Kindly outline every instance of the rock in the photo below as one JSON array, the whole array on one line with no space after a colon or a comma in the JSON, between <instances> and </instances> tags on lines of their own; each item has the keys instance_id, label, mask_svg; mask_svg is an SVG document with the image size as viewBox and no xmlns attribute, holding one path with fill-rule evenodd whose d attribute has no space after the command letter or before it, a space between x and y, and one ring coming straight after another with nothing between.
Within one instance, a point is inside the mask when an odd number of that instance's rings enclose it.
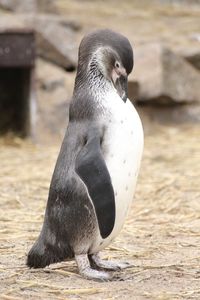
<instances>
[{"instance_id":1,"label":"rock","mask_svg":"<svg viewBox=\"0 0 200 300\"><path fill-rule=\"evenodd\" d=\"M54 23L61 26L65 28L72 29L73 31L77 31L81 29L81 25L77 20L66 18L66 16L62 16L55 14L51 13L40 13L34 14L36 13L31 13L25 14L21 13L16 16L27 24L36 25L38 22L42 24L41 25L49 23Z\"/></svg>"},{"instance_id":2,"label":"rock","mask_svg":"<svg viewBox=\"0 0 200 300\"><path fill-rule=\"evenodd\" d=\"M199 45L197 48L193 49L187 48L181 51L179 51L179 54L183 57L191 64L197 69L200 70L200 42Z\"/></svg>"},{"instance_id":3,"label":"rock","mask_svg":"<svg viewBox=\"0 0 200 300\"><path fill-rule=\"evenodd\" d=\"M199 70L200 70L200 51L199 51L195 53L193 53L185 57L188 61L190 63L196 68Z\"/></svg>"},{"instance_id":4,"label":"rock","mask_svg":"<svg viewBox=\"0 0 200 300\"><path fill-rule=\"evenodd\" d=\"M38 55L62 67L67 70L74 70L76 67L78 52L78 44L76 41L76 37L74 31L69 27L60 25L58 22L58 19L53 20L50 16L44 15L34 15L25 17L25 21L28 26L34 28L36 32L36 39Z\"/></svg>"},{"instance_id":5,"label":"rock","mask_svg":"<svg viewBox=\"0 0 200 300\"><path fill-rule=\"evenodd\" d=\"M53 139L60 142L64 134L65 129L67 125L68 117L68 110L69 102L72 96L75 74L76 73L68 73L63 70L55 65L45 61L41 59L36 59L36 87L37 105L36 124L34 124L35 132L35 138L37 142L44 143L49 143Z\"/></svg>"},{"instance_id":6,"label":"rock","mask_svg":"<svg viewBox=\"0 0 200 300\"><path fill-rule=\"evenodd\" d=\"M200 102L200 91L199 87L200 79L200 73L189 63L167 48L159 44L151 44L149 45L145 45L135 50L135 67L129 80L131 81L136 80L139 84L139 95L137 100L143 102L170 103L183 103Z\"/></svg>"},{"instance_id":7,"label":"rock","mask_svg":"<svg viewBox=\"0 0 200 300\"><path fill-rule=\"evenodd\" d=\"M35 0L19 1L21 0L0 0L0 7L4 9L16 12L18 11L23 12L21 11L26 12L32 10L30 11L35 12L37 9L37 4Z\"/></svg>"},{"instance_id":8,"label":"rock","mask_svg":"<svg viewBox=\"0 0 200 300\"><path fill-rule=\"evenodd\" d=\"M55 8L54 1L52 0L28 0L24 1L20 0L0 0L0 7L4 9L16 12L39 12L43 11L50 12L55 12Z\"/></svg>"},{"instance_id":9,"label":"rock","mask_svg":"<svg viewBox=\"0 0 200 300\"><path fill-rule=\"evenodd\" d=\"M158 124L160 124L166 126L176 127L178 125L190 125L199 124L200 126L200 105L196 104L191 105L187 104L181 105L141 105L137 104L136 107L137 111L138 111L140 116L146 133L152 131L154 127Z\"/></svg>"},{"instance_id":10,"label":"rock","mask_svg":"<svg viewBox=\"0 0 200 300\"><path fill-rule=\"evenodd\" d=\"M23 29L25 28L25 24L23 19L19 18L15 15L11 14L2 14L0 18L0 29L1 31L13 29L17 30L18 29Z\"/></svg>"},{"instance_id":11,"label":"rock","mask_svg":"<svg viewBox=\"0 0 200 300\"><path fill-rule=\"evenodd\" d=\"M134 102L137 98L138 100L139 92L139 86L138 82L134 81L129 81L128 84L128 96L131 102Z\"/></svg>"},{"instance_id":12,"label":"rock","mask_svg":"<svg viewBox=\"0 0 200 300\"><path fill-rule=\"evenodd\" d=\"M56 1L52 0L35 0L37 3L37 12L44 12L53 13L57 12L56 5ZM30 10L29 12L31 12Z\"/></svg>"},{"instance_id":13,"label":"rock","mask_svg":"<svg viewBox=\"0 0 200 300\"><path fill-rule=\"evenodd\" d=\"M41 83L41 88L47 91L52 92L58 88L59 87L63 87L64 85L64 80L62 79L54 79L54 78L51 80L47 80Z\"/></svg>"}]
</instances>

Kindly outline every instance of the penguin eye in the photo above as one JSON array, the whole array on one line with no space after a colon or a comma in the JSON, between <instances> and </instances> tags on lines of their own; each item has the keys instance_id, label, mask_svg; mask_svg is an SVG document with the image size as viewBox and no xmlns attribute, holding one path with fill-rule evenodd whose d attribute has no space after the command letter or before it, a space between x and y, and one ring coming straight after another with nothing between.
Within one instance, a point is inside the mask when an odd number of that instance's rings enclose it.
<instances>
[{"instance_id":1,"label":"penguin eye","mask_svg":"<svg viewBox=\"0 0 200 300\"><path fill-rule=\"evenodd\" d=\"M120 67L120 64L117 60L115 63L115 67L118 68Z\"/></svg>"}]
</instances>

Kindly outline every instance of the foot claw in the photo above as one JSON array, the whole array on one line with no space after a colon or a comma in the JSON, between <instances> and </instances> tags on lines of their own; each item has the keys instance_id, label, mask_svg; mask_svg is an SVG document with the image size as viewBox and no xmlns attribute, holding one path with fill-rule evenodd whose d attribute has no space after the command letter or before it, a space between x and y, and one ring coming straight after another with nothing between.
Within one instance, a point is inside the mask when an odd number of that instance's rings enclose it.
<instances>
[{"instance_id":1,"label":"foot claw","mask_svg":"<svg viewBox=\"0 0 200 300\"><path fill-rule=\"evenodd\" d=\"M89 259L91 263L94 268L104 269L112 271L116 271L130 267L131 267L131 264L127 262L111 261L101 260L99 256L96 254L92 254L94 255L89 255Z\"/></svg>"}]
</instances>

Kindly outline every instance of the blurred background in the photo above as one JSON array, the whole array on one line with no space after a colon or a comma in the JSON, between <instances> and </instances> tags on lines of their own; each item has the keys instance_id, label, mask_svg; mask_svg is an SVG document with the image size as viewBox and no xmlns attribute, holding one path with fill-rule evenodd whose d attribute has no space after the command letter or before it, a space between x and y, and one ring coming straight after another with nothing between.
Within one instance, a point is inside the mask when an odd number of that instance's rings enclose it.
<instances>
[{"instance_id":1,"label":"blurred background","mask_svg":"<svg viewBox=\"0 0 200 300\"><path fill-rule=\"evenodd\" d=\"M113 0L106 1L32 0L0 0L0 90L1 94L0 115L0 132L5 133L14 131L23 136L31 136L41 143L49 142L53 139L60 141L66 126L67 108L72 94L75 75L76 71L78 46L84 34L98 28L109 28L122 33L127 36L133 45L135 60L135 67L129 79L129 97L139 108L144 117L144 122L149 119L161 122L195 122L200 120L200 110L198 105L200 101L200 91L199 87L200 79L200 1L167 0L135 1L127 0L123 1Z\"/></svg>"},{"instance_id":2,"label":"blurred background","mask_svg":"<svg viewBox=\"0 0 200 300\"><path fill-rule=\"evenodd\" d=\"M106 0L0 0L0 159L1 163L0 182L0 271L1 280L0 299L66 299L66 295L73 298L84 299L132 299L134 290L134 299L200 299L199 279L200 249L199 229L200 225L200 139L200 0ZM83 35L97 28L110 28L127 36L133 46L135 62L133 71L129 78L129 97L140 114L145 131L145 149L134 202L128 219L122 233L104 253L106 258L121 258L133 261L134 267L121 274L122 281L102 284L87 282L78 276L75 263L66 263L53 267L47 271L36 270L28 271L25 265L26 254L39 233L43 220L50 180L68 120L68 110L76 74L78 47Z\"/></svg>"}]
</instances>

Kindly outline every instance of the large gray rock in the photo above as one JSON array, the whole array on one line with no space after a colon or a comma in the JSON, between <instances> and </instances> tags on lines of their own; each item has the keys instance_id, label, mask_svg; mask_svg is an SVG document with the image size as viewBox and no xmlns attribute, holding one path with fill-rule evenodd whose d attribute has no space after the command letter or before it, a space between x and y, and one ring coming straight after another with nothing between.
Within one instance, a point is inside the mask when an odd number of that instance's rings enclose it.
<instances>
[{"instance_id":1,"label":"large gray rock","mask_svg":"<svg viewBox=\"0 0 200 300\"><path fill-rule=\"evenodd\" d=\"M75 69L77 60L78 52L78 45L76 39L75 32L69 27L60 25L57 21L51 19L50 21L49 16L42 15L38 16L32 16L26 17L25 21L28 26L34 28L36 35L36 39L38 54L42 57L68 70L72 70Z\"/></svg>"},{"instance_id":2,"label":"large gray rock","mask_svg":"<svg viewBox=\"0 0 200 300\"><path fill-rule=\"evenodd\" d=\"M67 73L63 69L41 59L36 59L36 89L37 105L35 121L34 128L36 141L43 143L47 143L52 140L60 142L63 137L68 120L68 106L72 95L75 76L74 72Z\"/></svg>"},{"instance_id":3,"label":"large gray rock","mask_svg":"<svg viewBox=\"0 0 200 300\"><path fill-rule=\"evenodd\" d=\"M200 73L189 63L165 47L159 44L153 44L149 45L146 45L139 48L135 49L135 67L129 81L135 80L140 84L138 101L162 103L183 103L200 102L200 91L199 87L200 81Z\"/></svg>"}]
</instances>

